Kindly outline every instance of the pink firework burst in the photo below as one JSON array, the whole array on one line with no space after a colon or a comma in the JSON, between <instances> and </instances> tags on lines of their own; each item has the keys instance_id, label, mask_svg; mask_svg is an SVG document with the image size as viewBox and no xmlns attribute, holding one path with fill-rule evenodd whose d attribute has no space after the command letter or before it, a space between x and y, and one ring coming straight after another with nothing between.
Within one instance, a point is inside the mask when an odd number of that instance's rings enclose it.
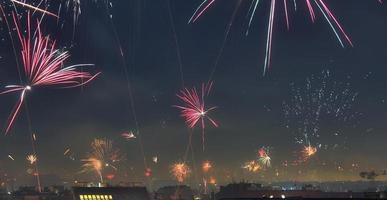
<instances>
[{"instance_id":1,"label":"pink firework burst","mask_svg":"<svg viewBox=\"0 0 387 200\"><path fill-rule=\"evenodd\" d=\"M205 120L207 119L214 127L218 127L218 124L209 116L209 112L217 108L215 107L206 107L205 101L205 97L209 95L213 84L210 82L206 84L202 84L201 90L199 92L195 87L191 89L186 88L180 91L180 94L177 94L177 97L185 104L180 106L174 106L181 110L181 115L185 120L186 123L189 128L194 128L198 124L200 124L202 129L202 134L203 148L204 150L204 138Z\"/></svg>"},{"instance_id":2,"label":"pink firework burst","mask_svg":"<svg viewBox=\"0 0 387 200\"><path fill-rule=\"evenodd\" d=\"M266 49L264 66L263 73L265 74L270 67L272 58L273 34L274 30L275 22L278 17L278 10L282 8L283 15L285 18L287 30L290 28L290 13L291 9L298 10L299 6L297 2L302 2L308 13L310 17L312 22L315 22L317 18L317 14L320 13L322 18L326 21L340 44L344 48L346 45L353 46L353 44L350 38L337 18L332 11L330 7L326 4L325 0L270 0L270 5L268 5L269 12L267 30L266 42L265 49ZM218 0L204 0L199 6L194 13L190 19L188 23L194 23L210 9ZM266 1L255 0L248 1L246 2L250 2L250 8L248 12L249 19L248 26L246 34L248 34L249 30L251 26L259 5ZM238 0L238 5L243 1ZM383 0L377 0L381 3ZM236 10L240 7L237 5ZM230 26L232 23L230 21Z\"/></svg>"},{"instance_id":3,"label":"pink firework burst","mask_svg":"<svg viewBox=\"0 0 387 200\"><path fill-rule=\"evenodd\" d=\"M265 147L264 149L263 147L259 149L258 152L259 157L267 157L268 155L266 149L265 151Z\"/></svg>"},{"instance_id":4,"label":"pink firework burst","mask_svg":"<svg viewBox=\"0 0 387 200\"><path fill-rule=\"evenodd\" d=\"M269 155L269 149L264 147L263 147L259 149L258 152L259 157L258 160L262 167L267 168L271 167L271 157Z\"/></svg>"},{"instance_id":5,"label":"pink firework burst","mask_svg":"<svg viewBox=\"0 0 387 200\"><path fill-rule=\"evenodd\" d=\"M31 30L30 16L28 15L26 36L22 34L21 28L18 22L15 14L13 14L13 21L14 21L18 37L22 48L21 52L23 64L23 71L25 76L24 85L9 85L5 87L7 89L0 94L5 94L15 92L21 92L20 97L9 118L6 130L6 135L11 128L25 99L26 93L32 90L32 88L44 86L51 87L69 88L78 87L87 84L99 75L101 73L92 74L88 72L78 71L78 67L92 66L92 64L80 64L68 66L63 66L70 56L69 52L57 49L55 45L55 40L51 40L49 36L44 36L40 29L40 23L38 20L36 30Z\"/></svg>"}]
</instances>

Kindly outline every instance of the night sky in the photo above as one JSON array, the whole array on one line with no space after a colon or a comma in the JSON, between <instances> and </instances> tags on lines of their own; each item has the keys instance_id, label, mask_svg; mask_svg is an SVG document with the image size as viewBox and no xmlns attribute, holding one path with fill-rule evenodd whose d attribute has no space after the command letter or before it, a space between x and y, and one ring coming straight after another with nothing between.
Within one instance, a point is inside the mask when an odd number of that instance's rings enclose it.
<instances>
[{"instance_id":1,"label":"night sky","mask_svg":"<svg viewBox=\"0 0 387 200\"><path fill-rule=\"evenodd\" d=\"M269 2L263 2L259 7L249 35L245 36L248 20L246 16L250 4L242 2L230 32L213 78L213 90L206 103L217 108L210 115L220 124L219 128L206 126L206 151L202 151L201 128L193 129L194 162L190 156L187 164L199 168L202 161L209 160L214 163L214 176L221 182L244 179L276 181L285 180L307 180L320 181L361 179L358 174L364 170L385 170L387 166L385 157L387 136L387 83L386 79L387 25L386 5L380 4L375 0L326 0L353 41L354 47L342 48L327 23L319 13L316 23L312 23L303 4L299 6L299 10L291 15L291 29L287 31L282 9L277 15L274 34L272 64L268 73L263 77L263 71ZM127 142L121 137L121 133L136 130L128 89L128 77L133 91L134 105L146 158L153 171L152 179L156 181L173 179L169 173L170 165L183 159L190 131L181 117L178 109L172 106L181 103L176 95L183 87L177 54L178 48L181 55L184 86L189 88L200 85L208 80L222 45L225 33L237 1L219 1L202 17L195 24L186 24L201 0L170 0L170 8L167 0L140 0L122 1L115 0L111 8L112 22L103 3L84 2L81 14L73 36L73 26L70 13L62 29L49 17L43 25L43 29L57 39L61 47L66 47L72 54L70 63L94 63L93 72L102 71L101 76L83 88L67 89L36 88L26 96L31 125L30 131L25 106L22 110L10 134L0 136L0 173L17 178L19 184L25 184L31 176L26 172L28 164L25 158L31 151L30 132L36 133L40 171L42 175L57 176L66 181L81 180L98 181L94 173L80 174L81 164L80 159L85 158L93 138L107 138L113 140L115 146L124 154L125 160L120 163L115 181L140 181L144 179L144 168L138 139ZM284 126L283 102L291 97L290 84L294 83L302 86L307 77L320 75L323 70L329 70L335 80L351 83L351 90L358 93L351 112L361 113L353 125L340 127L347 138L345 143L332 137L329 143L341 143L338 148L321 151L305 163L285 169L282 162L295 160L302 145L295 143L294 132ZM0 87L19 82L12 48L5 24L1 20L0 73ZM243 163L256 158L257 150L264 146L271 149L272 168L252 175L241 168ZM5 128L8 116L18 97L17 93L0 96L0 124ZM69 147L76 159L72 160L62 154ZM119 44L123 49L126 65L120 55ZM173 17L176 36L171 25L170 13ZM158 156L159 163L152 163L152 156ZM10 153L16 161L8 159ZM129 71L126 77L124 67ZM177 38L179 49L175 43Z\"/></svg>"}]
</instances>

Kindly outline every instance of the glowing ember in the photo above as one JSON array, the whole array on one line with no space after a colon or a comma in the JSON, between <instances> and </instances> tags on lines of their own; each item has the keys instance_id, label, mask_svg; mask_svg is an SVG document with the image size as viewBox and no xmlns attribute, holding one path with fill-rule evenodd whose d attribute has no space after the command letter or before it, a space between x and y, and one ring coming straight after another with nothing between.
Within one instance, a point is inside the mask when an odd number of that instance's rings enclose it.
<instances>
[{"instance_id":1,"label":"glowing ember","mask_svg":"<svg viewBox=\"0 0 387 200\"><path fill-rule=\"evenodd\" d=\"M27 162L28 160L31 165L32 165L37 162L37 156L35 155L28 155L26 158Z\"/></svg>"},{"instance_id":2,"label":"glowing ember","mask_svg":"<svg viewBox=\"0 0 387 200\"><path fill-rule=\"evenodd\" d=\"M250 172L255 172L253 173L258 172L262 168L258 162L254 160L250 161L249 161L244 164L245 165L241 167L249 171Z\"/></svg>"},{"instance_id":3,"label":"glowing ember","mask_svg":"<svg viewBox=\"0 0 387 200\"><path fill-rule=\"evenodd\" d=\"M190 175L191 171L189 167L189 166L184 163L175 163L171 168L171 173L175 178L178 182L182 183Z\"/></svg>"},{"instance_id":4,"label":"glowing ember","mask_svg":"<svg viewBox=\"0 0 387 200\"><path fill-rule=\"evenodd\" d=\"M308 160L311 157L317 153L317 148L309 145L310 146L304 146L303 150L302 151L303 158L304 160Z\"/></svg>"},{"instance_id":5,"label":"glowing ember","mask_svg":"<svg viewBox=\"0 0 387 200\"><path fill-rule=\"evenodd\" d=\"M206 161L202 163L202 170L204 173L208 173L212 167L212 165L210 161Z\"/></svg>"}]
</instances>

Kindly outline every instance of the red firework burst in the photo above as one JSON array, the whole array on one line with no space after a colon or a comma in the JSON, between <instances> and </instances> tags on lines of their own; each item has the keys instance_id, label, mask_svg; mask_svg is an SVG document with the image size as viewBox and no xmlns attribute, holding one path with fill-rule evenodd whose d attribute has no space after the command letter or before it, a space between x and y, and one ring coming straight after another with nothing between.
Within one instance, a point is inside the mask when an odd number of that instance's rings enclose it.
<instances>
[{"instance_id":1,"label":"red firework burst","mask_svg":"<svg viewBox=\"0 0 387 200\"><path fill-rule=\"evenodd\" d=\"M180 106L174 106L181 109L181 115L185 120L186 123L189 128L193 128L200 122L202 130L203 147L204 149L204 138L205 120L207 119L214 127L218 127L218 124L207 114L213 110L217 107L211 107L207 108L205 103L205 99L210 93L212 86L212 81L206 84L202 84L201 90L199 92L195 87L191 89L186 88L180 91L180 94L176 94L178 98L183 101L184 105Z\"/></svg>"},{"instance_id":2,"label":"red firework burst","mask_svg":"<svg viewBox=\"0 0 387 200\"><path fill-rule=\"evenodd\" d=\"M24 101L26 93L35 87L46 86L65 88L72 88L87 84L101 73L92 74L88 72L78 71L78 67L92 66L92 64L80 64L63 67L64 64L70 56L69 52L60 50L56 48L56 40L51 40L48 35L43 35L40 29L40 23L38 20L36 30L31 30L30 16L28 16L27 25L27 31L26 35L23 35L15 14L13 14L13 21L14 21L18 37L22 48L21 52L23 64L23 71L25 76L24 85L9 85L4 88L8 89L0 94L5 94L15 92L21 92L20 97L15 107L10 115L5 133L8 133L14 122Z\"/></svg>"}]
</instances>

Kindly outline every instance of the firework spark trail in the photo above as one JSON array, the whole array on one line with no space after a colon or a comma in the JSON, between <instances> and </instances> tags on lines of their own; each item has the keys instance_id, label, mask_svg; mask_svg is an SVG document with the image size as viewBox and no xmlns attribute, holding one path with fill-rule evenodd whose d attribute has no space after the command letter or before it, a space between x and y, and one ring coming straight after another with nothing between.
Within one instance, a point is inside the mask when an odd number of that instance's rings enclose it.
<instances>
[{"instance_id":1,"label":"firework spark trail","mask_svg":"<svg viewBox=\"0 0 387 200\"><path fill-rule=\"evenodd\" d=\"M255 13L257 8L259 4L259 0L254 0L251 4L251 6L250 4L251 8L253 8L252 12L251 13L253 14L250 14L250 12L248 12L248 15L250 15L250 17L247 30L246 31L246 35L250 34L249 33L250 28L254 17L255 15L252 13ZM254 2L255 1L255 4Z\"/></svg>"},{"instance_id":2,"label":"firework spark trail","mask_svg":"<svg viewBox=\"0 0 387 200\"><path fill-rule=\"evenodd\" d=\"M40 0L40 2L34 7L39 7L46 1L44 0ZM47 13L42 13L41 20L40 20L41 22ZM44 4L46 5L45 7L45 11L48 9L49 5L50 4ZM33 15L37 12L41 12L35 9L32 14ZM56 18L59 20L59 16L58 14ZM50 15L49 13L48 15Z\"/></svg>"},{"instance_id":3,"label":"firework spark trail","mask_svg":"<svg viewBox=\"0 0 387 200\"><path fill-rule=\"evenodd\" d=\"M213 68L210 74L208 81L208 83L211 82L215 73L221 58L227 42L228 37L234 22L240 6L242 1L240 0L238 0L237 3L230 20L227 26L220 49L216 57ZM188 23L192 23L196 22L196 20L200 18L200 16L217 0L212 0L210 1L206 0L202 2L202 3L197 9L188 22ZM200 12L199 13L200 9L207 3L209 4Z\"/></svg>"},{"instance_id":4,"label":"firework spark trail","mask_svg":"<svg viewBox=\"0 0 387 200\"><path fill-rule=\"evenodd\" d=\"M183 163L186 163L188 159L189 153L190 151L191 153L191 160L193 168L194 176L195 181L199 184L199 180L197 172L195 156L195 154L192 142L193 132L192 128L191 130L189 130L188 142L186 148L185 152L184 157Z\"/></svg>"},{"instance_id":5,"label":"firework spark trail","mask_svg":"<svg viewBox=\"0 0 387 200\"><path fill-rule=\"evenodd\" d=\"M32 148L32 157L30 154L29 158L27 156L27 160L29 159L31 165L34 164L36 177L38 187L38 191L41 192L42 192L42 188L41 184L39 168L37 161L37 155L36 142L37 138L35 133L32 133L32 128L30 116L28 112L27 105L25 105L27 113L27 118L29 130L31 132L30 137L31 144Z\"/></svg>"},{"instance_id":6,"label":"firework spark trail","mask_svg":"<svg viewBox=\"0 0 387 200\"><path fill-rule=\"evenodd\" d=\"M329 25L338 41L342 47L345 47L345 42L350 46L354 46L349 36L345 31L343 27L337 18L333 13L324 0L302 0L305 4L310 17L313 23L317 18L317 10L323 16L325 20ZM270 1L267 31L265 50L265 60L263 70L264 76L271 65L272 51L273 41L273 37L275 21L278 15L276 11L279 6L280 8L280 0L272 0ZM198 7L194 13L189 20L189 23L194 23L208 11L214 4L218 0L204 0ZM252 24L253 19L257 12L257 8L259 4L264 1L256 0L252 0L250 6L248 13L250 16L248 21L248 25L247 29L246 34L247 35ZM282 3L284 8L284 12L287 30L290 28L289 3L291 3L287 0L283 0ZM294 10L297 10L296 0L293 0Z\"/></svg>"},{"instance_id":7,"label":"firework spark trail","mask_svg":"<svg viewBox=\"0 0 387 200\"><path fill-rule=\"evenodd\" d=\"M14 3L24 6L31 9L35 11L41 12L41 13L49 15L54 17L59 18L58 15L55 14L43 9L41 9L32 5L19 1L15 0L9 0L12 1Z\"/></svg>"},{"instance_id":8,"label":"firework spark trail","mask_svg":"<svg viewBox=\"0 0 387 200\"><path fill-rule=\"evenodd\" d=\"M178 37L177 35L176 26L175 28L175 23L171 8L171 4L170 0L167 0L168 12L171 26L173 35L174 36L174 40L176 49L176 54L178 61L180 76L181 81L183 88L185 85L183 69L183 65L182 61L181 50Z\"/></svg>"},{"instance_id":9,"label":"firework spark trail","mask_svg":"<svg viewBox=\"0 0 387 200\"><path fill-rule=\"evenodd\" d=\"M215 60L214 65L209 77L208 82L209 84L213 79L213 77L216 71L226 45L228 38L236 16L242 1L240 0L238 0L237 4L234 10L225 32L221 46L221 47Z\"/></svg>"},{"instance_id":10,"label":"firework spark trail","mask_svg":"<svg viewBox=\"0 0 387 200\"><path fill-rule=\"evenodd\" d=\"M64 156L69 159L73 161L77 160L76 159L74 153L73 153L71 148L69 148L65 149L65 151L63 152L63 156Z\"/></svg>"},{"instance_id":11,"label":"firework spark trail","mask_svg":"<svg viewBox=\"0 0 387 200\"><path fill-rule=\"evenodd\" d=\"M185 104L181 106L173 106L181 110L181 115L185 120L186 123L189 128L193 128L200 122L202 130L202 135L203 151L205 142L204 138L205 122L206 118L214 127L218 127L218 124L207 114L213 110L217 107L211 107L207 108L205 103L205 99L210 93L212 86L212 81L208 84L203 84L200 93L195 87L191 89L186 88L180 91L180 94L177 94L177 97Z\"/></svg>"},{"instance_id":12,"label":"firework spark trail","mask_svg":"<svg viewBox=\"0 0 387 200\"><path fill-rule=\"evenodd\" d=\"M14 157L12 155L8 155L8 158L12 160L13 161L15 161Z\"/></svg>"},{"instance_id":13,"label":"firework spark trail","mask_svg":"<svg viewBox=\"0 0 387 200\"><path fill-rule=\"evenodd\" d=\"M58 0L60 1L59 5L57 9L58 16L60 16L57 21L57 22L61 27L62 29L65 24L68 17L67 15L71 16L72 18L72 28L73 32L72 39L74 40L76 30L76 26L79 24L79 20L82 13L82 11L84 7L88 8L86 2L91 2L96 4L101 3L105 4L108 7L112 7L112 2L109 0L100 0L102 1L96 0L88 0L90 1L82 0ZM109 12L109 17L111 17L111 15Z\"/></svg>"},{"instance_id":14,"label":"firework spark trail","mask_svg":"<svg viewBox=\"0 0 387 200\"><path fill-rule=\"evenodd\" d=\"M73 19L73 23L74 29L75 31L75 25L77 24L79 17L81 14L82 13L81 8L81 1L79 0L74 0L70 3L72 3ZM71 2L67 1L67 8L69 8L69 3Z\"/></svg>"},{"instance_id":15,"label":"firework spark trail","mask_svg":"<svg viewBox=\"0 0 387 200\"><path fill-rule=\"evenodd\" d=\"M58 8L57 14L58 12L58 16L61 16L62 12L62 8L64 9L63 13L68 13L70 9L72 11L73 25L73 40L75 36L76 26L78 24L79 18L82 12L81 5L81 1L79 0L61 0L61 4L60 2ZM60 26L63 28L65 22L66 16L65 16L58 18L57 22L58 24L60 23L60 19L64 19L61 24Z\"/></svg>"},{"instance_id":16,"label":"firework spark trail","mask_svg":"<svg viewBox=\"0 0 387 200\"><path fill-rule=\"evenodd\" d=\"M339 142L345 142L346 136L340 132L343 125L349 126L353 126L356 122L361 113L356 112L352 109L358 95L358 94L351 89L351 84L348 82L339 82L334 79L328 70L324 70L319 76L312 76L306 79L305 85L301 86L296 86L295 84L291 84L291 99L283 103L283 107L286 126L288 128L294 129L296 133L296 142L306 147L328 148L331 147L332 140L327 140L330 138L335 137L336 143L332 145L337 147ZM329 131L325 130L324 134L320 134L322 128L329 128ZM340 141L339 139L344 139L344 141ZM325 123L329 123L328 127Z\"/></svg>"},{"instance_id":17,"label":"firework spark trail","mask_svg":"<svg viewBox=\"0 0 387 200\"><path fill-rule=\"evenodd\" d=\"M16 92L20 92L20 97L9 118L5 134L9 132L17 116L24 101L27 92L31 91L33 87L50 86L54 87L67 88L79 87L88 83L97 77L100 73L93 75L88 72L80 72L76 70L80 67L93 66L90 64L80 64L63 67L62 66L66 60L71 56L67 51L62 51L56 48L55 43L57 42L51 40L49 36L44 36L40 29L40 22L38 21L34 36L32 36L30 18L28 14L27 27L27 36L23 35L15 14L13 14L13 18L19 40L21 44L22 48L21 52L23 64L23 69L26 85L11 85L5 86L6 90L0 93L1 94L6 94Z\"/></svg>"},{"instance_id":18,"label":"firework spark trail","mask_svg":"<svg viewBox=\"0 0 387 200\"><path fill-rule=\"evenodd\" d=\"M3 16L3 18L6 24L8 31L9 38L11 42L13 53L13 54L16 59L15 59L17 71L18 72L20 84L22 84L22 73L20 67L19 59L17 59L18 55L15 46L14 41L12 36L11 27L8 21L8 19L2 5L0 3L0 10ZM15 9L16 11L16 8Z\"/></svg>"},{"instance_id":19,"label":"firework spark trail","mask_svg":"<svg viewBox=\"0 0 387 200\"><path fill-rule=\"evenodd\" d=\"M130 132L124 133L121 134L121 135L125 140L129 141L137 138L135 134L131 131Z\"/></svg>"},{"instance_id":20,"label":"firework spark trail","mask_svg":"<svg viewBox=\"0 0 387 200\"><path fill-rule=\"evenodd\" d=\"M112 163L117 162L121 160L121 157L118 150L114 148L113 143L111 140L105 139L94 139L94 140L91 145L92 151L91 156L97 158L101 160L105 163L111 162Z\"/></svg>"},{"instance_id":21,"label":"firework spark trail","mask_svg":"<svg viewBox=\"0 0 387 200\"><path fill-rule=\"evenodd\" d=\"M197 22L195 21L200 18L207 10L207 9L211 7L212 5L216 0L204 0L196 10L192 16L189 21L189 23L193 22Z\"/></svg>"},{"instance_id":22,"label":"firework spark trail","mask_svg":"<svg viewBox=\"0 0 387 200\"><path fill-rule=\"evenodd\" d=\"M120 55L122 63L122 65L126 80L127 84L127 88L130 104L132 116L136 127L136 129L138 136L138 140L141 152L142 158L143 156L144 171L149 168L148 165L145 153L144 147L140 130L140 126L138 120L136 108L135 104L134 95L132 84L130 79L129 74L127 67L127 63L121 43L118 34L117 30L115 26L109 10L108 8L108 4L106 4L106 11L109 16L109 21L113 32L114 38L116 41Z\"/></svg>"},{"instance_id":23,"label":"firework spark trail","mask_svg":"<svg viewBox=\"0 0 387 200\"><path fill-rule=\"evenodd\" d=\"M102 171L103 167L102 161L95 158L90 158L86 159L82 159L81 161L85 163L82 166L83 170L81 172L83 173L93 171L99 176L101 183L103 183Z\"/></svg>"},{"instance_id":24,"label":"firework spark trail","mask_svg":"<svg viewBox=\"0 0 387 200\"><path fill-rule=\"evenodd\" d=\"M286 19L287 30L291 29L290 28L289 20L288 5L287 0L283 0L284 4L285 19Z\"/></svg>"},{"instance_id":25,"label":"firework spark trail","mask_svg":"<svg viewBox=\"0 0 387 200\"><path fill-rule=\"evenodd\" d=\"M270 13L268 25L267 34L266 46L265 61L264 67L263 74L265 74L269 66L270 68L271 62L272 42L272 41L274 20L276 0L272 0L271 3Z\"/></svg>"},{"instance_id":26,"label":"firework spark trail","mask_svg":"<svg viewBox=\"0 0 387 200\"><path fill-rule=\"evenodd\" d=\"M68 148L64 151L63 155L65 156L66 155L70 152L70 148Z\"/></svg>"}]
</instances>

